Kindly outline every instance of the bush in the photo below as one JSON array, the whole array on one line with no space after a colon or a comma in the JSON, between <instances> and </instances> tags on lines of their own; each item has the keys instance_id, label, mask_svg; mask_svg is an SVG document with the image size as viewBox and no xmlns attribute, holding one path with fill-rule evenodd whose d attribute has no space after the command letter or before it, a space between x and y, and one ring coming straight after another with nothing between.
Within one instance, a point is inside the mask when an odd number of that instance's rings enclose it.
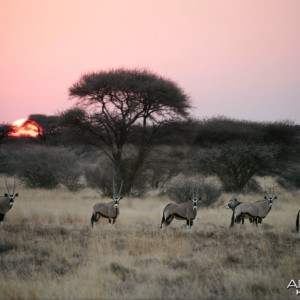
<instances>
[{"instance_id":1,"label":"bush","mask_svg":"<svg viewBox=\"0 0 300 300\"><path fill-rule=\"evenodd\" d=\"M26 186L33 188L40 188L53 189L60 183L66 186L70 191L75 191L81 188L82 186L80 182L81 171L78 162L78 158L76 155L65 148L61 147L26 146L24 146L21 151L13 151L8 158L11 169L13 169L21 181L26 184Z\"/></svg>"},{"instance_id":2,"label":"bush","mask_svg":"<svg viewBox=\"0 0 300 300\"><path fill-rule=\"evenodd\" d=\"M255 122L231 119L226 117L215 117L217 118L205 119L200 122L198 128L199 133L196 135L195 144L201 146L205 146L220 145L230 143L237 143L256 144L267 143L279 145L292 145L297 142L297 137L299 134L299 127L290 121L266 122Z\"/></svg>"},{"instance_id":3,"label":"bush","mask_svg":"<svg viewBox=\"0 0 300 300\"><path fill-rule=\"evenodd\" d=\"M117 176L114 176L114 168L111 162L106 159L102 159L99 163L99 167L87 167L85 170L85 175L86 181L88 186L96 190L101 196L110 197L113 195L113 180L115 180L116 192L118 192L120 188L121 182L117 180ZM131 189L130 194L131 197L140 197L144 195L146 189L147 175L146 171L141 171L137 177L135 178L134 183ZM122 177L123 181L123 186L122 190L123 196L127 183L130 179L131 172L133 165L134 161L130 158L124 158L121 164Z\"/></svg>"},{"instance_id":4,"label":"bush","mask_svg":"<svg viewBox=\"0 0 300 300\"><path fill-rule=\"evenodd\" d=\"M264 193L264 190L255 178L251 178L248 182L243 189L242 193Z\"/></svg>"},{"instance_id":5,"label":"bush","mask_svg":"<svg viewBox=\"0 0 300 300\"><path fill-rule=\"evenodd\" d=\"M221 187L215 182L211 181L208 179L193 177L186 177L180 173L179 175L170 180L166 188L166 192L172 200L178 203L182 203L187 201L193 196L193 192L196 193L198 192L199 196L202 196L202 200L199 203L199 205L204 206L209 206L216 202L220 195L221 195L222 191Z\"/></svg>"},{"instance_id":6,"label":"bush","mask_svg":"<svg viewBox=\"0 0 300 300\"><path fill-rule=\"evenodd\" d=\"M292 166L287 170L285 171L280 174L280 177L277 178L277 181L280 185L286 189L291 190L295 190L300 188L300 166L298 165L294 165L296 166Z\"/></svg>"},{"instance_id":7,"label":"bush","mask_svg":"<svg viewBox=\"0 0 300 300\"><path fill-rule=\"evenodd\" d=\"M278 147L273 145L263 144L249 145L241 143L229 143L210 148L201 148L196 152L195 157L196 164L201 172L208 175L217 176L222 184L224 190L227 192L237 191L246 185L253 176L257 175L261 172L271 172L271 171L275 164Z\"/></svg>"},{"instance_id":8,"label":"bush","mask_svg":"<svg viewBox=\"0 0 300 300\"><path fill-rule=\"evenodd\" d=\"M87 167L84 172L87 184L89 187L94 189L102 196L111 197L113 193L113 166L104 160L101 164L101 168L99 167Z\"/></svg>"}]
</instances>

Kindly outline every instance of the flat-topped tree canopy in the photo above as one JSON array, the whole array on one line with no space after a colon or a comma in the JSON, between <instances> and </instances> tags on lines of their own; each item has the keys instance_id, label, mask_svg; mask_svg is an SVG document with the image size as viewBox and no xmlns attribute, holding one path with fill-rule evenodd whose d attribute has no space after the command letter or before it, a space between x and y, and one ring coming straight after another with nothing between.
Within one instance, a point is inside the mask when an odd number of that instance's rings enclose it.
<instances>
[{"instance_id":1,"label":"flat-topped tree canopy","mask_svg":"<svg viewBox=\"0 0 300 300\"><path fill-rule=\"evenodd\" d=\"M163 119L178 117L186 117L191 106L188 97L180 87L170 79L166 79L147 70L138 70L114 69L116 70L93 72L82 75L78 82L72 85L69 90L69 95L73 98L77 98L77 105L88 107L95 113L101 113L105 115L109 118L119 118L128 124L132 124L138 119L148 119L146 121L159 122Z\"/></svg>"}]
</instances>

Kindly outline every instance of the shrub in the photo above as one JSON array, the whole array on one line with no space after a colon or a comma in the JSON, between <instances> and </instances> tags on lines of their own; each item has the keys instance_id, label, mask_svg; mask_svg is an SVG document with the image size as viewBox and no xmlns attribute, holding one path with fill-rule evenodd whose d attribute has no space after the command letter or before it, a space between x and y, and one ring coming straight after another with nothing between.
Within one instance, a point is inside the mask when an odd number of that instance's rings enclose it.
<instances>
[{"instance_id":1,"label":"shrub","mask_svg":"<svg viewBox=\"0 0 300 300\"><path fill-rule=\"evenodd\" d=\"M80 180L81 172L78 162L78 157L73 153L67 149L62 147L25 146L24 146L21 151L12 153L9 158L9 163L15 171L20 180L27 186L33 188L42 188L51 189L56 187L60 183L66 186L70 191L75 191L81 188Z\"/></svg>"},{"instance_id":2,"label":"shrub","mask_svg":"<svg viewBox=\"0 0 300 300\"><path fill-rule=\"evenodd\" d=\"M296 166L292 166L287 170L285 171L280 174L280 177L277 178L277 182L283 187L286 189L293 190L299 189L300 187L300 166L298 165L294 165Z\"/></svg>"},{"instance_id":3,"label":"shrub","mask_svg":"<svg viewBox=\"0 0 300 300\"><path fill-rule=\"evenodd\" d=\"M255 178L251 178L248 183L247 183L243 189L243 193L252 193L250 192L257 193L263 193L264 191L262 187Z\"/></svg>"},{"instance_id":4,"label":"shrub","mask_svg":"<svg viewBox=\"0 0 300 300\"><path fill-rule=\"evenodd\" d=\"M195 161L201 171L205 174L217 176L222 184L223 188L226 192L236 191L245 186L253 176L257 175L260 171L270 172L274 166L276 160L275 159L278 152L278 146L264 144L250 145L239 143L227 143L229 144L224 144L217 147L207 148L200 148L195 155Z\"/></svg>"},{"instance_id":5,"label":"shrub","mask_svg":"<svg viewBox=\"0 0 300 300\"><path fill-rule=\"evenodd\" d=\"M203 146L220 145L230 143L228 142L239 143L253 144L260 143L269 143L279 145L292 145L297 142L297 137L299 134L299 127L290 121L264 122L253 122L249 121L232 119L220 116L217 117L200 121L198 128L199 133L197 134L194 142L197 145Z\"/></svg>"},{"instance_id":6,"label":"shrub","mask_svg":"<svg viewBox=\"0 0 300 300\"><path fill-rule=\"evenodd\" d=\"M113 192L113 168L112 164L109 164L109 162L103 161L101 163L101 168L99 167L87 167L84 172L84 173L88 187L95 189L101 196L107 196L111 197Z\"/></svg>"},{"instance_id":7,"label":"shrub","mask_svg":"<svg viewBox=\"0 0 300 300\"><path fill-rule=\"evenodd\" d=\"M187 201L192 195L198 191L199 197L201 194L202 198L199 204L204 206L208 206L213 204L218 199L222 192L221 188L216 182L205 179L201 177L186 177L180 173L179 175L171 179L167 185L166 189L166 193L168 194L171 199L178 203L182 203Z\"/></svg>"}]
</instances>

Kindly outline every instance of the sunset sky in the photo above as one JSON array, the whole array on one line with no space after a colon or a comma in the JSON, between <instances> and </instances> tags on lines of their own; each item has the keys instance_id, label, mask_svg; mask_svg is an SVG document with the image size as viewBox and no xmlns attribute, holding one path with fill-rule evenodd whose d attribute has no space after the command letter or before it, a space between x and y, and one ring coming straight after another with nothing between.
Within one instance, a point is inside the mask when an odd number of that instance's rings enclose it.
<instances>
[{"instance_id":1,"label":"sunset sky","mask_svg":"<svg viewBox=\"0 0 300 300\"><path fill-rule=\"evenodd\" d=\"M158 74L171 79L178 83L190 97L193 105L192 115L199 118L221 115L233 118L260 121L290 120L300 124L300 0L0 0L0 36L1 40L0 55L0 123L9 122L37 113L51 115L56 114L72 106L75 102L68 98L68 89L83 73L122 67L129 68L146 68Z\"/></svg>"}]
</instances>

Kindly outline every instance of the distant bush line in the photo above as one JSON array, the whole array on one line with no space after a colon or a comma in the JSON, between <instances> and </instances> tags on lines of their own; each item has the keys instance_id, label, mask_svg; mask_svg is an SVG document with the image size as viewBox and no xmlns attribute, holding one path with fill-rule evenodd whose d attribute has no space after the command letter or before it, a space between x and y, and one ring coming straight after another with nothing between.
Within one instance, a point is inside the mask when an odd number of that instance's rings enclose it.
<instances>
[{"instance_id":1,"label":"distant bush line","mask_svg":"<svg viewBox=\"0 0 300 300\"><path fill-rule=\"evenodd\" d=\"M187 191L190 187L192 178L203 178L198 183L206 193L207 205L211 204L220 194L220 189L226 191L234 191L243 186L249 185L258 188L253 182L254 176L273 176L278 184L288 189L298 189L300 185L300 126L290 121L266 122L256 122L230 119L225 117L216 117L208 119L190 119L163 124L153 140L149 154L137 176L130 191L130 196L142 196L149 190L155 189L168 194L177 201L182 201L182 191ZM111 195L113 177L111 163L103 153L104 149L101 140L97 140L86 132L79 132L77 128L63 127L59 116L33 115L29 117L39 123L43 127L44 135L38 139L19 139L7 137L7 124L0 125L0 173L18 177L27 186L33 188L55 188L60 184L66 186L70 191L75 191L86 186L94 188L103 196ZM129 180L130 169L134 166L132 162L136 155L136 145L142 132L140 125L134 125L129 132L128 141L124 149L121 168L124 180ZM220 181L217 185L209 183L204 179L214 175ZM178 178L182 178L181 191L179 189Z\"/></svg>"}]
</instances>

